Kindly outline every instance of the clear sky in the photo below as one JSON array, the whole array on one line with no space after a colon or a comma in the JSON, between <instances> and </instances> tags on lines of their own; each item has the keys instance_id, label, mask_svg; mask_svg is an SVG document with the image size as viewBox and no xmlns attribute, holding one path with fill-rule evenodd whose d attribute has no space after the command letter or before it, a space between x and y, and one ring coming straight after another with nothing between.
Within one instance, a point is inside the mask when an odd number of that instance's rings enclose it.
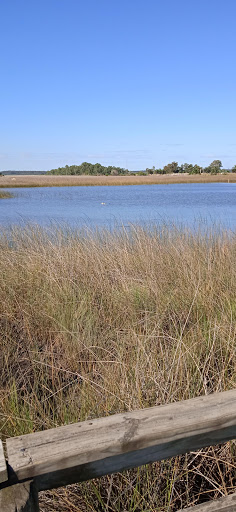
<instances>
[{"instance_id":1,"label":"clear sky","mask_svg":"<svg viewBox=\"0 0 236 512\"><path fill-rule=\"evenodd\" d=\"M225 168L236 165L236 0L7 0L0 1L0 92L0 170L46 170L67 164L89 162L116 165L134 170L154 166L159 167L174 160L207 165L215 158L221 159Z\"/></svg>"}]
</instances>

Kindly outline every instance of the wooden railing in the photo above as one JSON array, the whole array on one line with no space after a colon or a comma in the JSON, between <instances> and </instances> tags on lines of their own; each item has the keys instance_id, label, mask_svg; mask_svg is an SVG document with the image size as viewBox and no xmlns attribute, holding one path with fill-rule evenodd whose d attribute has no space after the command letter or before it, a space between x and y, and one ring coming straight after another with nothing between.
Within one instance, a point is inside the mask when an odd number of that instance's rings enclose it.
<instances>
[{"instance_id":1,"label":"wooden railing","mask_svg":"<svg viewBox=\"0 0 236 512\"><path fill-rule=\"evenodd\" d=\"M38 512L38 492L99 477L192 451L231 440L236 438L236 390L233 390L170 404L83 422L35 433L6 439L7 461L5 460L2 448L0 448L0 512ZM236 511L236 494L193 508L197 511Z\"/></svg>"}]
</instances>

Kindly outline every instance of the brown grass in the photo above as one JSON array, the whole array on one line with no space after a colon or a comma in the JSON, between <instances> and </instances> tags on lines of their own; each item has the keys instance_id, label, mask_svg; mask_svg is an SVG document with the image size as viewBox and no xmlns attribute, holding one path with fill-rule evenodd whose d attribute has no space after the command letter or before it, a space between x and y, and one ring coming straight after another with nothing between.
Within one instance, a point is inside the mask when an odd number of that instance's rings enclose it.
<instances>
[{"instance_id":1,"label":"brown grass","mask_svg":"<svg viewBox=\"0 0 236 512\"><path fill-rule=\"evenodd\" d=\"M52 233L30 227L24 231L18 230L0 234L0 272L0 418L2 438L110 414L167 403L236 387L235 341L236 329L236 240L224 233L193 234L166 227L148 231L137 227L127 231L91 234L57 231ZM41 495L41 511L115 511L174 511L181 507L230 493L235 489L235 445L233 442L105 478Z\"/></svg>"},{"instance_id":2,"label":"brown grass","mask_svg":"<svg viewBox=\"0 0 236 512\"><path fill-rule=\"evenodd\" d=\"M0 178L0 183L1 187L40 187L63 186L91 186L102 185L106 186L111 185L115 186L124 185L166 184L183 183L208 183L225 182L236 183L236 173L228 173L230 174L209 175L211 174L193 175L184 174L164 175L132 176L63 176L45 175L39 176L35 175L27 176L4 176Z\"/></svg>"},{"instance_id":3,"label":"brown grass","mask_svg":"<svg viewBox=\"0 0 236 512\"><path fill-rule=\"evenodd\" d=\"M5 191L0 190L0 199L7 199L13 197L13 194L10 193Z\"/></svg>"}]
</instances>

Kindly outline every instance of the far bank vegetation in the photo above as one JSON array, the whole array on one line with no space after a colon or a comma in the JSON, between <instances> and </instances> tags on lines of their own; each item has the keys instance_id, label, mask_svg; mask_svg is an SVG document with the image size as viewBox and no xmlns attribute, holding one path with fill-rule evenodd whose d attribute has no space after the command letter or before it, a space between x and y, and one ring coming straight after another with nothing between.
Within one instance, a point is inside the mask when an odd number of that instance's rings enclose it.
<instances>
[{"instance_id":1,"label":"far bank vegetation","mask_svg":"<svg viewBox=\"0 0 236 512\"><path fill-rule=\"evenodd\" d=\"M111 166L106 167L99 164L93 164L85 162L80 165L74 165L57 168L42 174L33 173L24 171L18 174L17 171L12 171L13 174L2 174L0 178L0 184L2 188L13 187L39 187L62 186L102 186L141 185L147 185L187 183L214 183L219 182L232 183L236 183L236 166L233 167L232 172L222 169L222 164L220 160L214 160L208 167L203 168L197 165L187 164L180 165L176 162L169 163L162 169L153 168L137 172L131 172L123 168Z\"/></svg>"},{"instance_id":2,"label":"far bank vegetation","mask_svg":"<svg viewBox=\"0 0 236 512\"><path fill-rule=\"evenodd\" d=\"M2 188L33 187L51 187L55 186L59 187L72 186L107 186L140 185L162 185L188 183L236 183L236 173L218 174L214 175L212 174L190 175L182 173L170 174L162 175L158 174L134 175L130 173L129 175L116 176L94 175L29 175L14 175L14 178L10 175L1 177L0 182Z\"/></svg>"},{"instance_id":3,"label":"far bank vegetation","mask_svg":"<svg viewBox=\"0 0 236 512\"><path fill-rule=\"evenodd\" d=\"M98 163L95 164L84 162L81 164L62 167L48 171L48 174L59 175L92 175L97 176L101 175L110 176L123 176L136 173L131 173L128 169L110 166L104 166ZM222 171L222 162L219 160L214 160L210 165L204 168L196 164L191 164L185 163L180 165L175 161L166 165L162 168L155 168L155 166L148 168L144 171L139 171L137 174L141 175L156 174L164 175L169 174L185 173L190 174L200 174L204 173L211 174L217 174L221 172L228 172L226 171Z\"/></svg>"}]
</instances>

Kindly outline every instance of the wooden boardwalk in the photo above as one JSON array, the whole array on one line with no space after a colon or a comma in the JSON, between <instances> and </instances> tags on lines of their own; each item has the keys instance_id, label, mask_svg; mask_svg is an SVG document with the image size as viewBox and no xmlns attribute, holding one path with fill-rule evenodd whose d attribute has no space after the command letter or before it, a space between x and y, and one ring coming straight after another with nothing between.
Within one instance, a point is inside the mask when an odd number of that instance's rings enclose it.
<instances>
[{"instance_id":1,"label":"wooden boardwalk","mask_svg":"<svg viewBox=\"0 0 236 512\"><path fill-rule=\"evenodd\" d=\"M8 439L6 444L7 448L7 463L1 450L0 452L0 512L25 512L38 510L37 493L42 490L50 489L99 477L192 451L231 440L236 438L236 389L193 399L93 420ZM204 505L193 507L197 511L213 511L218 510L236 512L236 494Z\"/></svg>"}]
</instances>

